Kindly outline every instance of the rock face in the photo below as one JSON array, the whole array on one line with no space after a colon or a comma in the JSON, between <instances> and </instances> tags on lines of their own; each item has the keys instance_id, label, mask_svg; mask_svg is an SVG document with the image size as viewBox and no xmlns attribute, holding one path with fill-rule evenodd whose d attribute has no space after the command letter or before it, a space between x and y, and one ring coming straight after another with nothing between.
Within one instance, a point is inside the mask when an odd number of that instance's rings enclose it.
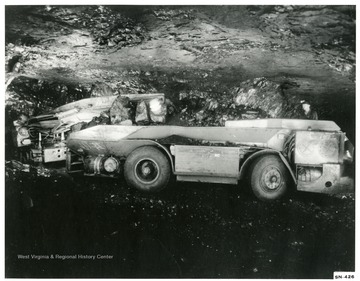
<instances>
[{"instance_id":1,"label":"rock face","mask_svg":"<svg viewBox=\"0 0 360 281\"><path fill-rule=\"evenodd\" d=\"M58 82L36 79L22 75L17 76L14 76L6 90L6 110L9 115L16 116L21 114L25 114L29 116L38 115L49 111L54 108L67 103L81 99L90 97L90 84L66 84Z\"/></svg>"},{"instance_id":2,"label":"rock face","mask_svg":"<svg viewBox=\"0 0 360 281\"><path fill-rule=\"evenodd\" d=\"M186 124L194 126L222 126L228 120L252 119L263 118L304 118L301 109L300 98L290 96L285 93L286 83L281 84L267 79L261 76L260 78L250 79L239 84L239 86L231 88L227 91L222 93L219 99L218 93L194 91L180 93L180 118Z\"/></svg>"},{"instance_id":3,"label":"rock face","mask_svg":"<svg viewBox=\"0 0 360 281\"><path fill-rule=\"evenodd\" d=\"M115 95L115 90L110 87L110 86L105 83L95 83L97 84L93 84L90 91L90 96L92 97L109 96Z\"/></svg>"},{"instance_id":4,"label":"rock face","mask_svg":"<svg viewBox=\"0 0 360 281\"><path fill-rule=\"evenodd\" d=\"M265 112L271 118L277 118L282 117L286 101L279 84L269 81L264 78L258 78L251 81L247 81L243 83L240 88L234 88L231 92L234 96L234 103L237 107L242 105L246 107L257 108Z\"/></svg>"},{"instance_id":5,"label":"rock face","mask_svg":"<svg viewBox=\"0 0 360 281\"><path fill-rule=\"evenodd\" d=\"M120 6L6 6L6 44L5 48L6 78L8 82L7 102L9 111L18 112L29 106L27 101L33 104L33 110L38 114L49 108L84 97L132 93L136 94L162 92L174 103L176 110L171 122L184 125L222 125L226 120L233 119L271 117L298 117L298 102L303 99L310 99L318 111L320 119L332 119L347 131L354 131L355 63L355 6L212 6L170 7ZM23 80L11 79L18 76L28 76L42 82L42 86L33 87ZM142 108L138 114L143 121L157 118L154 113L145 114Z\"/></svg>"},{"instance_id":6,"label":"rock face","mask_svg":"<svg viewBox=\"0 0 360 281\"><path fill-rule=\"evenodd\" d=\"M140 43L148 37L145 29L143 25L124 15L123 14L114 12L114 8L103 6L85 6L79 7L47 6L34 9L32 16L39 18L46 18L54 22L61 22L63 26L67 31L73 28L87 29L92 34L94 41L100 45L119 48L136 45Z\"/></svg>"}]
</instances>

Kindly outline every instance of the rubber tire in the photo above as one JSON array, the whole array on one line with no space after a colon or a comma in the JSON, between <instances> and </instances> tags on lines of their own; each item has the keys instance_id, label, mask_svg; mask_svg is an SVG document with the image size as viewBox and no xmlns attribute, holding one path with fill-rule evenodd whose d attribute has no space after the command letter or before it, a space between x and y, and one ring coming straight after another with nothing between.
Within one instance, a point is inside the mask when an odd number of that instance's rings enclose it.
<instances>
[{"instance_id":1,"label":"rubber tire","mask_svg":"<svg viewBox=\"0 0 360 281\"><path fill-rule=\"evenodd\" d=\"M127 158L125 162L124 169L124 176L127 183L131 186L143 192L157 192L165 188L170 180L171 170L169 162L166 156L160 151L156 147L146 146L135 149ZM149 183L145 183L139 180L135 173L136 165L143 159L148 159L156 163L158 167L158 174L157 178L153 182Z\"/></svg>"},{"instance_id":2,"label":"rubber tire","mask_svg":"<svg viewBox=\"0 0 360 281\"><path fill-rule=\"evenodd\" d=\"M263 201L273 201L281 199L287 192L289 188L290 182L290 177L289 172L279 157L274 155L267 155L255 159L250 168L250 184L253 192L255 196L259 199ZM274 190L269 189L264 182L265 172L268 167L272 167L276 168L280 175L280 185Z\"/></svg>"}]
</instances>

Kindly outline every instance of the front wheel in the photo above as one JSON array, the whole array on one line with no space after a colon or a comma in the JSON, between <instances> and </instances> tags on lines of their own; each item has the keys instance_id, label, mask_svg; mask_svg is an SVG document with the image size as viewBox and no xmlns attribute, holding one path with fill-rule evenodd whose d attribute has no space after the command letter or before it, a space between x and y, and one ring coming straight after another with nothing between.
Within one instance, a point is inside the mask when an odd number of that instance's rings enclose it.
<instances>
[{"instance_id":1,"label":"front wheel","mask_svg":"<svg viewBox=\"0 0 360 281\"><path fill-rule=\"evenodd\" d=\"M169 162L166 156L155 147L140 147L132 152L127 158L125 162L124 169L124 174L126 182L131 186L141 191L150 192L154 192L162 190L169 182L171 170Z\"/></svg>"},{"instance_id":2,"label":"front wheel","mask_svg":"<svg viewBox=\"0 0 360 281\"><path fill-rule=\"evenodd\" d=\"M250 181L251 187L253 192L256 197L263 201L270 201L277 200L284 196L288 189L290 184L290 180L289 173L287 169L279 157L272 155L266 155L268 156L261 157L255 160L250 169L251 175Z\"/></svg>"}]
</instances>

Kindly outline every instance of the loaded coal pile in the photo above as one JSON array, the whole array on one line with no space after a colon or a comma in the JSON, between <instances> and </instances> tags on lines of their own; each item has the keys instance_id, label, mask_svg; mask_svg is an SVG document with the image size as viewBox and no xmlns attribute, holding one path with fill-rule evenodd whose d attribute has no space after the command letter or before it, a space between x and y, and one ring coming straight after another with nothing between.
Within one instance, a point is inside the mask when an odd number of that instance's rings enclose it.
<instances>
[{"instance_id":1,"label":"loaded coal pile","mask_svg":"<svg viewBox=\"0 0 360 281\"><path fill-rule=\"evenodd\" d=\"M119 95L113 98L114 100L107 110L105 110L97 116L93 117L91 121L87 122L80 122L71 126L71 132L72 132L99 125L157 125L166 124L167 117L173 113L173 106L172 102L165 98L163 94L151 94L149 95L131 95L125 96Z\"/></svg>"}]
</instances>

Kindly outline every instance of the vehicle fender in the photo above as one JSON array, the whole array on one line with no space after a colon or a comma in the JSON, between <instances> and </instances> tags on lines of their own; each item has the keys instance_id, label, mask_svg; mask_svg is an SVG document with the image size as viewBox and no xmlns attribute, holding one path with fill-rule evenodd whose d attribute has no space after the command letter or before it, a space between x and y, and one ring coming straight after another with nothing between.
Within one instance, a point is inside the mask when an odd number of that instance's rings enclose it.
<instances>
[{"instance_id":1,"label":"vehicle fender","mask_svg":"<svg viewBox=\"0 0 360 281\"><path fill-rule=\"evenodd\" d=\"M164 146L160 144L155 141L148 140L148 144L150 146L154 146L160 148L161 151L163 151L169 160L170 162L172 172L174 173L175 170L174 161L169 150ZM140 147L143 147L143 146L139 146L139 147L136 147L136 149ZM148 145L143 145L146 146Z\"/></svg>"},{"instance_id":2,"label":"vehicle fender","mask_svg":"<svg viewBox=\"0 0 360 281\"><path fill-rule=\"evenodd\" d=\"M239 175L239 179L244 179L249 168L252 162L257 158L261 156L268 155L278 155L279 157L287 168L295 184L296 184L296 178L292 170L290 165L285 157L279 152L275 150L269 149L263 149L265 150L258 151L249 156L240 167Z\"/></svg>"}]
</instances>

